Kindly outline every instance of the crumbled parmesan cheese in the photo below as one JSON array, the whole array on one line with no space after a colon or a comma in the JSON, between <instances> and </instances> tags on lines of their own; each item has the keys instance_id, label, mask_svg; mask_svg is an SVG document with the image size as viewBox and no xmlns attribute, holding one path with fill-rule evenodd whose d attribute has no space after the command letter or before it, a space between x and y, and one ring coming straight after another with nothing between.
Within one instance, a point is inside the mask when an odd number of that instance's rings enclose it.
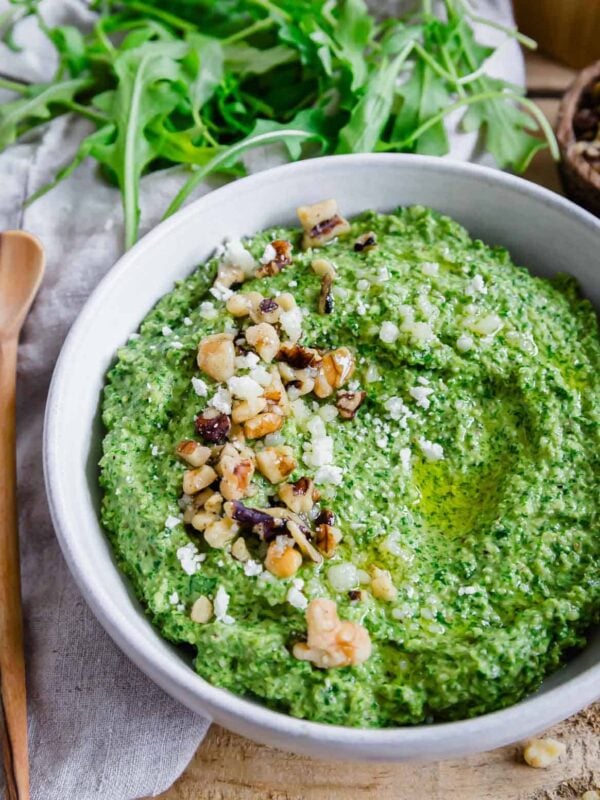
<instances>
[{"instance_id":1,"label":"crumbled parmesan cheese","mask_svg":"<svg viewBox=\"0 0 600 800\"><path fill-rule=\"evenodd\" d=\"M176 340L171 343L171 348L174 349L178 349L178 350L183 348L183 345L180 341Z\"/></svg>"},{"instance_id":2,"label":"crumbled parmesan cheese","mask_svg":"<svg viewBox=\"0 0 600 800\"><path fill-rule=\"evenodd\" d=\"M179 596L177 591L173 591L169 597L168 599L170 604L173 605L177 605L179 602Z\"/></svg>"},{"instance_id":3,"label":"crumbled parmesan cheese","mask_svg":"<svg viewBox=\"0 0 600 800\"><path fill-rule=\"evenodd\" d=\"M459 596L475 594L477 590L476 587L472 586L462 586L458 588L458 594Z\"/></svg>"},{"instance_id":4,"label":"crumbled parmesan cheese","mask_svg":"<svg viewBox=\"0 0 600 800\"><path fill-rule=\"evenodd\" d=\"M288 603L298 610L305 610L309 602L306 597L296 585L292 585L287 592L286 599Z\"/></svg>"},{"instance_id":5,"label":"crumbled parmesan cheese","mask_svg":"<svg viewBox=\"0 0 600 800\"><path fill-rule=\"evenodd\" d=\"M430 407L431 400L430 402L429 396L433 393L434 389L423 386L418 386L409 388L409 394L416 402L417 406L426 410Z\"/></svg>"},{"instance_id":6,"label":"crumbled parmesan cheese","mask_svg":"<svg viewBox=\"0 0 600 800\"><path fill-rule=\"evenodd\" d=\"M214 613L217 620L225 624L232 624L235 620L227 614L228 606L229 608L230 597L222 585L217 590L213 603Z\"/></svg>"},{"instance_id":7,"label":"crumbled parmesan cheese","mask_svg":"<svg viewBox=\"0 0 600 800\"><path fill-rule=\"evenodd\" d=\"M399 335L399 330L398 326L394 323L390 321L384 321L381 326L379 333L379 338L385 343L391 344L395 342Z\"/></svg>"},{"instance_id":8,"label":"crumbled parmesan cheese","mask_svg":"<svg viewBox=\"0 0 600 800\"><path fill-rule=\"evenodd\" d=\"M474 342L472 337L466 334L462 334L457 340L456 345L458 350L462 352L467 352L473 348Z\"/></svg>"},{"instance_id":9,"label":"crumbled parmesan cheese","mask_svg":"<svg viewBox=\"0 0 600 800\"><path fill-rule=\"evenodd\" d=\"M255 381L263 387L269 386L272 382L273 378L269 371L264 367L264 366L260 365L253 368L250 373L250 378Z\"/></svg>"},{"instance_id":10,"label":"crumbled parmesan cheese","mask_svg":"<svg viewBox=\"0 0 600 800\"><path fill-rule=\"evenodd\" d=\"M210 289L210 292L216 299L224 302L230 298L233 294L233 291L216 280L214 284Z\"/></svg>"},{"instance_id":11,"label":"crumbled parmesan cheese","mask_svg":"<svg viewBox=\"0 0 600 800\"><path fill-rule=\"evenodd\" d=\"M265 248L263 254L260 259L260 263L264 265L268 264L277 258L277 253L273 245L269 243Z\"/></svg>"},{"instance_id":12,"label":"crumbled parmesan cheese","mask_svg":"<svg viewBox=\"0 0 600 800\"><path fill-rule=\"evenodd\" d=\"M325 465L318 469L315 475L315 483L319 485L327 484L336 485L341 485L343 478L343 469L339 467L331 465Z\"/></svg>"},{"instance_id":13,"label":"crumbled parmesan cheese","mask_svg":"<svg viewBox=\"0 0 600 800\"><path fill-rule=\"evenodd\" d=\"M260 562L250 559L244 563L244 574L249 577L255 577L261 574L263 570L262 564Z\"/></svg>"},{"instance_id":14,"label":"crumbled parmesan cheese","mask_svg":"<svg viewBox=\"0 0 600 800\"><path fill-rule=\"evenodd\" d=\"M166 337L170 336L173 334L173 330L167 325L162 326L162 335Z\"/></svg>"},{"instance_id":15,"label":"crumbled parmesan cheese","mask_svg":"<svg viewBox=\"0 0 600 800\"><path fill-rule=\"evenodd\" d=\"M392 396L385 401L384 406L388 413L391 419L399 421L404 421L413 415L400 397Z\"/></svg>"},{"instance_id":16,"label":"crumbled parmesan cheese","mask_svg":"<svg viewBox=\"0 0 600 800\"><path fill-rule=\"evenodd\" d=\"M181 524L181 519L178 517L172 515L168 515L165 521L165 528L170 530Z\"/></svg>"},{"instance_id":17,"label":"crumbled parmesan cheese","mask_svg":"<svg viewBox=\"0 0 600 800\"><path fill-rule=\"evenodd\" d=\"M227 415L231 414L231 395L227 388L219 387L213 397L208 401L208 405L213 407L222 413Z\"/></svg>"},{"instance_id":18,"label":"crumbled parmesan cheese","mask_svg":"<svg viewBox=\"0 0 600 800\"><path fill-rule=\"evenodd\" d=\"M292 342L296 342L300 337L302 333L302 312L297 306L287 311L283 311L280 316L279 321L282 328Z\"/></svg>"},{"instance_id":19,"label":"crumbled parmesan cheese","mask_svg":"<svg viewBox=\"0 0 600 800\"><path fill-rule=\"evenodd\" d=\"M208 390L207 384L201 379L196 377L192 377L191 381L193 389L195 394L201 397L206 397Z\"/></svg>"},{"instance_id":20,"label":"crumbled parmesan cheese","mask_svg":"<svg viewBox=\"0 0 600 800\"><path fill-rule=\"evenodd\" d=\"M423 262L421 266L422 271L426 276L431 277L438 275L439 269L439 264L434 262Z\"/></svg>"},{"instance_id":21,"label":"crumbled parmesan cheese","mask_svg":"<svg viewBox=\"0 0 600 800\"><path fill-rule=\"evenodd\" d=\"M151 450L151 455L154 457L158 456L160 451L157 445L152 445Z\"/></svg>"},{"instance_id":22,"label":"crumbled parmesan cheese","mask_svg":"<svg viewBox=\"0 0 600 800\"><path fill-rule=\"evenodd\" d=\"M200 304L199 311L200 315L202 319L206 320L210 320L214 319L219 315L214 305L211 301L204 301Z\"/></svg>"},{"instance_id":23,"label":"crumbled parmesan cheese","mask_svg":"<svg viewBox=\"0 0 600 800\"><path fill-rule=\"evenodd\" d=\"M223 264L240 268L247 276L253 272L257 265L255 260L251 253L247 250L239 239L232 239L225 243L222 259Z\"/></svg>"},{"instance_id":24,"label":"crumbled parmesan cheese","mask_svg":"<svg viewBox=\"0 0 600 800\"><path fill-rule=\"evenodd\" d=\"M201 554L193 542L189 542L189 543L177 549L176 555L184 572L189 575L193 575L197 573L201 564L205 559L205 554Z\"/></svg>"},{"instance_id":25,"label":"crumbled parmesan cheese","mask_svg":"<svg viewBox=\"0 0 600 800\"><path fill-rule=\"evenodd\" d=\"M481 318L473 320L469 320L467 326L470 330L481 336L487 336L495 334L502 328L503 324L502 320L495 314L490 314Z\"/></svg>"},{"instance_id":26,"label":"crumbled parmesan cheese","mask_svg":"<svg viewBox=\"0 0 600 800\"><path fill-rule=\"evenodd\" d=\"M388 281L390 276L388 269L384 266L378 270L377 274L373 280L374 284L382 284Z\"/></svg>"},{"instance_id":27,"label":"crumbled parmesan cheese","mask_svg":"<svg viewBox=\"0 0 600 800\"><path fill-rule=\"evenodd\" d=\"M479 294L487 294L487 288L481 275L477 273L469 283L465 289L465 294L470 297L474 297Z\"/></svg>"},{"instance_id":28,"label":"crumbled parmesan cheese","mask_svg":"<svg viewBox=\"0 0 600 800\"><path fill-rule=\"evenodd\" d=\"M431 461L435 461L442 460L444 457L443 447L438 443L434 443L423 438L419 438L418 444L426 460Z\"/></svg>"},{"instance_id":29,"label":"crumbled parmesan cheese","mask_svg":"<svg viewBox=\"0 0 600 800\"><path fill-rule=\"evenodd\" d=\"M402 467L405 471L409 471L411 466L411 452L410 448L406 447L405 448L401 448L399 453L400 457L400 462Z\"/></svg>"},{"instance_id":30,"label":"crumbled parmesan cheese","mask_svg":"<svg viewBox=\"0 0 600 800\"><path fill-rule=\"evenodd\" d=\"M251 369L258 365L260 360L259 356L253 352L248 352L247 354L240 356L236 356L235 361L235 365L236 369Z\"/></svg>"},{"instance_id":31,"label":"crumbled parmesan cheese","mask_svg":"<svg viewBox=\"0 0 600 800\"><path fill-rule=\"evenodd\" d=\"M359 578L356 567L351 562L343 562L330 567L327 572L327 580L335 591L340 592L346 592L356 587L359 583Z\"/></svg>"},{"instance_id":32,"label":"crumbled parmesan cheese","mask_svg":"<svg viewBox=\"0 0 600 800\"><path fill-rule=\"evenodd\" d=\"M183 320L183 324L187 327L193 326L192 325L193 323L190 317L186 316Z\"/></svg>"},{"instance_id":33,"label":"crumbled parmesan cheese","mask_svg":"<svg viewBox=\"0 0 600 800\"><path fill-rule=\"evenodd\" d=\"M335 406L330 404L326 404L321 407L318 412L319 416L326 422L330 422L334 420L338 415L338 411ZM352 392L353 390L349 388Z\"/></svg>"},{"instance_id":34,"label":"crumbled parmesan cheese","mask_svg":"<svg viewBox=\"0 0 600 800\"><path fill-rule=\"evenodd\" d=\"M364 279L360 279L357 283L357 289L362 292L366 291L370 288L370 284L368 280Z\"/></svg>"},{"instance_id":35,"label":"crumbled parmesan cheese","mask_svg":"<svg viewBox=\"0 0 600 800\"><path fill-rule=\"evenodd\" d=\"M231 393L234 397L245 400L251 400L263 395L263 386L259 383L249 376L232 376L228 381L228 386Z\"/></svg>"}]
</instances>

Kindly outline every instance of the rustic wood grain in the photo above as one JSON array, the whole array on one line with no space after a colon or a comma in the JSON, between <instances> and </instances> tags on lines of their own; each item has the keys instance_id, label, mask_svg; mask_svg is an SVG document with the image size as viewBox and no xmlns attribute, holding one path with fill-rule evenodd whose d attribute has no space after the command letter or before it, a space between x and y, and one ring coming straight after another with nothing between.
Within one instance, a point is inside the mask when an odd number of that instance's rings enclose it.
<instances>
[{"instance_id":1,"label":"rustic wood grain","mask_svg":"<svg viewBox=\"0 0 600 800\"><path fill-rule=\"evenodd\" d=\"M160 796L160 800L365 800L372 798L379 800L578 800L587 789L600 788L600 704L596 704L554 728L549 733L567 743L567 753L548 770L536 770L523 764L520 745L511 746L461 759L425 764L377 764L323 761L294 755L259 745L216 726L212 728L183 775L170 790ZM559 102L546 96L565 90L573 78L574 71L535 54L527 57L528 87L533 95L547 95L536 101L553 124ZM526 174L526 178L560 192L557 168L546 150L536 156Z\"/></svg>"}]
</instances>

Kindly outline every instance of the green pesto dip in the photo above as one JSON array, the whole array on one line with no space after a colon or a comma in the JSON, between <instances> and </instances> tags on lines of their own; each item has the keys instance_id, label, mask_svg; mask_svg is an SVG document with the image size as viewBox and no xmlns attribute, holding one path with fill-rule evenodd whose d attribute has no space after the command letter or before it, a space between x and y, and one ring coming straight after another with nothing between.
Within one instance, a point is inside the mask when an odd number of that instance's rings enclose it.
<instances>
[{"instance_id":1,"label":"green pesto dip","mask_svg":"<svg viewBox=\"0 0 600 800\"><path fill-rule=\"evenodd\" d=\"M279 229L262 233L242 244L258 263L272 239L292 241L293 263L274 276L248 279L237 291L257 291L268 298L289 291L303 312L301 343L325 350L343 346L353 350L357 367L349 383L367 396L352 421L335 414L335 398L302 397L276 437L298 453L298 466L289 480L320 474L321 504L334 512L344 540L319 566L306 559L294 578L278 579L264 569L266 545L251 533L244 534L252 560L242 564L226 549L210 548L200 533L183 524L179 502L184 466L173 452L179 440L194 438L194 418L217 393L217 384L197 369L196 352L202 338L241 323L226 312L222 291L209 292L221 254L199 268L158 303L118 355L108 375L103 401L104 453L101 461L102 517L120 565L153 622L167 639L193 648L197 673L212 683L298 717L349 726L380 727L470 717L507 706L531 692L575 650L582 647L600 609L598 491L600 340L596 316L571 277L542 280L513 264L507 251L473 240L457 222L419 206L384 215L367 212L351 221L351 230L320 249L301 249L301 231ZM360 623L369 632L373 652L363 664L323 670L292 655L293 644L306 639L305 603L316 598L335 600L340 618ZM321 279L310 266L320 256L335 264L332 313L317 313ZM397 594L392 600L373 596L368 583L372 566L389 571ZM321 419L334 450L324 466L309 455ZM190 619L191 606L202 595L214 600L217 615L203 625ZM253 480L258 490L245 504L266 507L276 489L257 472ZM355 252L356 238L372 230L378 246ZM239 242L228 249L249 259ZM266 444L260 439L248 443L257 451Z\"/></svg>"}]
</instances>

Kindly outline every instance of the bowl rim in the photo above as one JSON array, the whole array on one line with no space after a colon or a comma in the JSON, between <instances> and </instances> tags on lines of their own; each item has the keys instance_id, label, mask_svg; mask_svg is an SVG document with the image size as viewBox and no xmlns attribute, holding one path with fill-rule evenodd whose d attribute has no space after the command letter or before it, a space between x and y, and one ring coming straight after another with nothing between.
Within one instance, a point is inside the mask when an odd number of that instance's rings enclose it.
<instances>
[{"instance_id":1,"label":"bowl rim","mask_svg":"<svg viewBox=\"0 0 600 800\"><path fill-rule=\"evenodd\" d=\"M600 696L600 661L559 686L546 690L542 695L534 694L504 709L458 721L389 728L354 728L299 719L244 698L208 683L183 662L174 669L157 658L154 650L156 637L165 640L155 627L148 636L132 634L128 624L128 611L118 605L98 580L82 567L85 557L82 545L78 544L78 529L68 511L68 498L61 474L61 445L58 434L62 396L68 388L70 360L76 349L79 336L96 310L107 298L121 275L160 239L203 210L234 196L240 181L234 181L197 199L151 230L117 261L92 292L67 335L55 367L48 395L44 424L43 457L46 489L53 525L66 562L87 603L106 631L134 663L165 691L196 712L208 716L226 727L263 743L325 758L335 756L391 761L409 758L441 758L486 750L525 738L565 718ZM292 163L262 171L240 180L256 187L277 181L278 177L314 169L316 164L323 170L332 162L350 169L358 163L381 166L382 161L418 165L425 173L468 174L487 183L497 183L573 217L600 237L600 223L595 217L559 195L516 176L479 165L411 154L357 154L324 157ZM124 577L115 564L114 570Z\"/></svg>"}]
</instances>

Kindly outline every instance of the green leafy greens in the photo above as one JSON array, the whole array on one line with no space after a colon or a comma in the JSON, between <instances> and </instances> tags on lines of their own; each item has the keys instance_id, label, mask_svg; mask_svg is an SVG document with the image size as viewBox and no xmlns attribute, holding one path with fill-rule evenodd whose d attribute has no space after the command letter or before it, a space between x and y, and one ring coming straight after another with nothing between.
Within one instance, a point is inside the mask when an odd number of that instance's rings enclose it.
<instances>
[{"instance_id":1,"label":"green leafy greens","mask_svg":"<svg viewBox=\"0 0 600 800\"><path fill-rule=\"evenodd\" d=\"M0 149L8 146L28 131L68 112L90 119L96 128L82 142L73 160L27 201L31 202L69 175L88 156L98 161L105 176L119 187L123 201L126 247L134 243L138 235L140 182L144 173L176 164L189 171L189 177L166 211L168 215L180 207L200 181L215 172L232 176L244 174L242 156L250 149L279 142L286 146L291 160L310 154L391 151L444 155L448 150L445 117L463 109L462 126L467 131L482 131L484 144L500 166L522 171L541 147L557 148L547 121L519 88L486 76L483 66L492 51L476 42L471 25L477 18L467 0L444 0L444 14L436 17L428 0L404 19L375 20L362 0L172 0L167 6L159 0L96 0L97 21L90 32L70 26L47 28L35 0L13 0L12 22L33 14L57 51L59 66L52 81L35 86L0 78L0 86L17 95L0 107ZM11 19L3 19L4 39L14 48ZM533 44L512 29L505 34Z\"/></svg>"}]
</instances>

